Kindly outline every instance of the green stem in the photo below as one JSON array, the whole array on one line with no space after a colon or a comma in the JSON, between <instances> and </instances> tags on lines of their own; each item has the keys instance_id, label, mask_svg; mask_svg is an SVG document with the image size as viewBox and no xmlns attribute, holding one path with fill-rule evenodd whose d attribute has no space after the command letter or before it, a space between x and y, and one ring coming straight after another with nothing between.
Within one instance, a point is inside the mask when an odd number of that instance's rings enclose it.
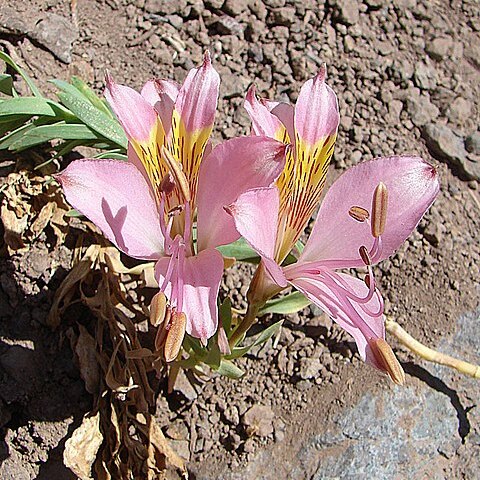
<instances>
[{"instance_id":1,"label":"green stem","mask_svg":"<svg viewBox=\"0 0 480 480\"><path fill-rule=\"evenodd\" d=\"M230 338L229 342L231 349L239 342L242 337L250 328L255 322L259 311L262 305L263 304L257 303L248 304L248 308L246 313L242 320L235 330Z\"/></svg>"}]
</instances>

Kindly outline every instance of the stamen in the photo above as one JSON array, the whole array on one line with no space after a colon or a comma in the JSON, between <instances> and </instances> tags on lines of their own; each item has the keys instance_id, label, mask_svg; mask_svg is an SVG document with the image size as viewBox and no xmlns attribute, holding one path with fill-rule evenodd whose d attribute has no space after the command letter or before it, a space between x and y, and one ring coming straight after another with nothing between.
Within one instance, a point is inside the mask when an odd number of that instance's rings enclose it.
<instances>
[{"instance_id":1,"label":"stamen","mask_svg":"<svg viewBox=\"0 0 480 480\"><path fill-rule=\"evenodd\" d=\"M377 238L384 233L387 213L388 193L386 185L381 181L377 186L375 190L373 195L372 206L372 218L371 231L373 236Z\"/></svg>"},{"instance_id":2,"label":"stamen","mask_svg":"<svg viewBox=\"0 0 480 480\"><path fill-rule=\"evenodd\" d=\"M174 189L176 185L175 180L171 173L167 173L163 178L160 184L159 188L160 192L164 193L167 195L171 194Z\"/></svg>"},{"instance_id":3,"label":"stamen","mask_svg":"<svg viewBox=\"0 0 480 480\"><path fill-rule=\"evenodd\" d=\"M165 294L162 292L158 292L152 299L150 306L150 322L155 328L159 325L165 320L165 316L167 307L167 300Z\"/></svg>"},{"instance_id":4,"label":"stamen","mask_svg":"<svg viewBox=\"0 0 480 480\"><path fill-rule=\"evenodd\" d=\"M366 247L362 245L359 249L359 253L362 260L366 266L370 266L371 264L371 260L368 251Z\"/></svg>"},{"instance_id":5,"label":"stamen","mask_svg":"<svg viewBox=\"0 0 480 480\"><path fill-rule=\"evenodd\" d=\"M154 341L155 349L157 352L161 350L165 342L165 339L169 330L169 324L172 314L172 309L167 306L165 316L165 320L158 328L156 336Z\"/></svg>"},{"instance_id":6,"label":"stamen","mask_svg":"<svg viewBox=\"0 0 480 480\"><path fill-rule=\"evenodd\" d=\"M393 382L399 385L403 385L405 382L405 374L399 362L391 348L383 338L370 338L369 345L374 356L377 361L382 368L389 376Z\"/></svg>"},{"instance_id":7,"label":"stamen","mask_svg":"<svg viewBox=\"0 0 480 480\"><path fill-rule=\"evenodd\" d=\"M362 223L369 219L369 213L365 208L358 206L352 206L349 210L349 215L355 220Z\"/></svg>"},{"instance_id":8,"label":"stamen","mask_svg":"<svg viewBox=\"0 0 480 480\"><path fill-rule=\"evenodd\" d=\"M184 209L184 205L180 204L170 209L167 215L168 215L169 218L171 218L180 214Z\"/></svg>"},{"instance_id":9,"label":"stamen","mask_svg":"<svg viewBox=\"0 0 480 480\"><path fill-rule=\"evenodd\" d=\"M171 362L176 359L180 351L181 346L185 335L186 327L186 315L182 312L178 314L175 310L172 315L171 325L166 337L164 351L164 357L167 362Z\"/></svg>"},{"instance_id":10,"label":"stamen","mask_svg":"<svg viewBox=\"0 0 480 480\"><path fill-rule=\"evenodd\" d=\"M190 191L188 181L182 169L181 165L173 156L168 149L163 146L162 145L161 150L162 155L166 162L169 168L170 172L173 176L176 183L186 202L190 201Z\"/></svg>"}]
</instances>

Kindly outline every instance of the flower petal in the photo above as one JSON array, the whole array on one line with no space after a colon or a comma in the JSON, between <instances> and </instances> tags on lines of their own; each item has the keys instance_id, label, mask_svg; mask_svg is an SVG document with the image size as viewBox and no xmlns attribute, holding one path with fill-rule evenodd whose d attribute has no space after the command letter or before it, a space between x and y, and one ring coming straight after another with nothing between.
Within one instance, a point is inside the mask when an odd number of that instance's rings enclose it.
<instances>
[{"instance_id":1,"label":"flower petal","mask_svg":"<svg viewBox=\"0 0 480 480\"><path fill-rule=\"evenodd\" d=\"M131 163L114 160L78 160L73 162L62 172L56 176L63 188L67 201L101 229L105 236L123 252L132 257L142 259L158 259L163 253L163 236L160 228L158 211L148 184L140 171Z\"/></svg>"},{"instance_id":2,"label":"flower petal","mask_svg":"<svg viewBox=\"0 0 480 480\"><path fill-rule=\"evenodd\" d=\"M239 195L252 188L263 187L271 185L283 170L286 146L270 138L258 136L248 136L235 138L224 142L213 149L210 155L204 159L200 168L198 186L198 211L197 215L198 233L198 246L200 250L230 243L239 238L232 218L222 209L235 201Z\"/></svg>"},{"instance_id":3,"label":"flower petal","mask_svg":"<svg viewBox=\"0 0 480 480\"><path fill-rule=\"evenodd\" d=\"M359 248L363 245L370 250L374 243L369 222L361 223L351 218L348 212L352 206L358 206L370 211L374 190L381 181L386 185L388 193L388 204L385 230L381 237L382 249L374 263L386 258L393 254L412 232L439 192L439 183L437 173L434 167L418 157L405 157L395 156L372 160L350 168L334 182L327 193L319 211L310 237L301 256L303 262L327 261L335 268L351 267L364 265L359 256Z\"/></svg>"},{"instance_id":4,"label":"flower petal","mask_svg":"<svg viewBox=\"0 0 480 480\"><path fill-rule=\"evenodd\" d=\"M107 87L104 94L123 127L129 139L135 142L149 142L155 134L157 118L157 116L153 108L142 95L129 87L117 84L113 80L107 73Z\"/></svg>"},{"instance_id":5,"label":"flower petal","mask_svg":"<svg viewBox=\"0 0 480 480\"><path fill-rule=\"evenodd\" d=\"M285 270L290 283L301 292L310 300L330 316L336 323L353 336L357 345L361 358L377 368L383 370L375 357L371 354L369 344L372 339L385 338L384 316L374 317L367 313L345 295L341 288L336 288L333 283L326 284L313 275L299 273L298 269L287 267ZM346 274L337 274L348 288L356 295L360 297L365 297L369 290L363 281ZM381 304L375 294L372 299L365 305L371 312L379 310Z\"/></svg>"},{"instance_id":6,"label":"flower petal","mask_svg":"<svg viewBox=\"0 0 480 480\"><path fill-rule=\"evenodd\" d=\"M279 193L276 187L260 188L250 190L243 194L231 205L226 208L227 212L234 218L236 228L239 233L256 252L261 256L267 270L276 284L282 287L287 287L287 282L281 268L274 260L277 231L277 224L279 208Z\"/></svg>"},{"instance_id":7,"label":"flower petal","mask_svg":"<svg viewBox=\"0 0 480 480\"><path fill-rule=\"evenodd\" d=\"M160 122L163 128L164 134L167 138L170 135L171 131L172 118L175 101L181 87L177 82L161 79L163 80L155 80L155 87L160 100L155 105L155 109L159 116Z\"/></svg>"},{"instance_id":8,"label":"flower petal","mask_svg":"<svg viewBox=\"0 0 480 480\"><path fill-rule=\"evenodd\" d=\"M285 142L287 133L285 127L277 116L270 112L268 106L258 100L255 93L255 87L253 84L248 91L245 100L244 107L249 115L252 122L252 132L256 135L262 135L274 138L285 143L289 143L289 140Z\"/></svg>"},{"instance_id":9,"label":"flower petal","mask_svg":"<svg viewBox=\"0 0 480 480\"><path fill-rule=\"evenodd\" d=\"M157 91L156 84L155 80L148 80L144 85L142 88L141 92L141 96L153 107L155 107L156 103L160 101L160 97Z\"/></svg>"},{"instance_id":10,"label":"flower petal","mask_svg":"<svg viewBox=\"0 0 480 480\"><path fill-rule=\"evenodd\" d=\"M335 135L339 124L339 113L337 97L334 92L325 82L326 70L324 65L315 77L307 81L302 87L297 100L295 108L295 117L294 121L297 138L302 143L314 146L319 142L323 142L325 138Z\"/></svg>"},{"instance_id":11,"label":"flower petal","mask_svg":"<svg viewBox=\"0 0 480 480\"><path fill-rule=\"evenodd\" d=\"M209 53L207 52L204 57L204 62L200 67L190 70L179 92L175 102L175 109L179 114L181 120L187 132L191 133L206 129L208 130L208 136L213 126L217 103L220 81L220 77L216 71L212 66Z\"/></svg>"},{"instance_id":12,"label":"flower petal","mask_svg":"<svg viewBox=\"0 0 480 480\"><path fill-rule=\"evenodd\" d=\"M198 255L185 258L183 266L183 304L181 308L187 318L187 333L204 341L214 335L218 326L217 297L220 283L223 273L223 259L221 253L214 249L201 251ZM155 275L161 286L165 277L170 258L163 258L156 264ZM169 282L165 291L166 296L171 299L172 282ZM178 269L171 278L173 282L177 281Z\"/></svg>"}]
</instances>

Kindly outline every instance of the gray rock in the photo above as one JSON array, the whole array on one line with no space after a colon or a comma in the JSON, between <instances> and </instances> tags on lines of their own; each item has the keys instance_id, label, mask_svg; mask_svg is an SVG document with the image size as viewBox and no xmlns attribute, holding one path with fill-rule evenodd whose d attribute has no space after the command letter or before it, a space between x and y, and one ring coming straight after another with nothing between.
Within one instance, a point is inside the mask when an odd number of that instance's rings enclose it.
<instances>
[{"instance_id":1,"label":"gray rock","mask_svg":"<svg viewBox=\"0 0 480 480\"><path fill-rule=\"evenodd\" d=\"M480 180L480 163L472 160L468 157L462 137L457 135L445 125L439 125L430 123L425 125L422 131L422 135L426 142L427 146L434 157L448 163L462 175L471 180Z\"/></svg>"},{"instance_id":2,"label":"gray rock","mask_svg":"<svg viewBox=\"0 0 480 480\"><path fill-rule=\"evenodd\" d=\"M476 155L480 155L480 131L476 131L468 136L467 137L465 141L465 146L467 151Z\"/></svg>"},{"instance_id":3,"label":"gray rock","mask_svg":"<svg viewBox=\"0 0 480 480\"><path fill-rule=\"evenodd\" d=\"M177 377L173 390L182 394L187 400L192 401L196 399L198 395L195 389L192 384L188 379L184 371L181 369Z\"/></svg>"},{"instance_id":4,"label":"gray rock","mask_svg":"<svg viewBox=\"0 0 480 480\"><path fill-rule=\"evenodd\" d=\"M0 33L10 34L17 35L27 34L32 30L34 26L35 20L22 14L18 12L13 8L6 6L2 6L0 9Z\"/></svg>"},{"instance_id":5,"label":"gray rock","mask_svg":"<svg viewBox=\"0 0 480 480\"><path fill-rule=\"evenodd\" d=\"M335 19L342 24L349 26L356 24L359 20L359 3L355 0L337 0L335 3Z\"/></svg>"},{"instance_id":6,"label":"gray rock","mask_svg":"<svg viewBox=\"0 0 480 480\"><path fill-rule=\"evenodd\" d=\"M300 377L305 380L313 378L317 376L322 366L320 360L317 358L311 358L305 357L300 360L299 373Z\"/></svg>"},{"instance_id":7,"label":"gray rock","mask_svg":"<svg viewBox=\"0 0 480 480\"><path fill-rule=\"evenodd\" d=\"M434 39L426 44L426 51L430 57L434 59L439 61L444 59L448 55L451 50L453 46L453 40L449 37L439 37Z\"/></svg>"},{"instance_id":8,"label":"gray rock","mask_svg":"<svg viewBox=\"0 0 480 480\"><path fill-rule=\"evenodd\" d=\"M263 405L254 405L243 415L242 422L246 429L248 435L251 436L255 435L262 436L267 436L272 434L274 430L273 423L275 416L274 412L269 406Z\"/></svg>"},{"instance_id":9,"label":"gray rock","mask_svg":"<svg viewBox=\"0 0 480 480\"><path fill-rule=\"evenodd\" d=\"M165 15L170 15L175 13L180 14L187 6L187 0L178 0L174 1L168 0L146 0L144 9L150 13Z\"/></svg>"},{"instance_id":10,"label":"gray rock","mask_svg":"<svg viewBox=\"0 0 480 480\"><path fill-rule=\"evenodd\" d=\"M78 32L74 25L65 17L52 13L47 13L36 25L34 29L29 35L31 39L43 46L53 53L59 60L65 63L70 63L72 59L71 55L73 42L78 38Z\"/></svg>"},{"instance_id":11,"label":"gray rock","mask_svg":"<svg viewBox=\"0 0 480 480\"><path fill-rule=\"evenodd\" d=\"M450 105L447 111L447 115L450 121L454 123L458 123L462 124L471 117L473 108L472 103L468 100L462 97L457 97Z\"/></svg>"},{"instance_id":12,"label":"gray rock","mask_svg":"<svg viewBox=\"0 0 480 480\"><path fill-rule=\"evenodd\" d=\"M424 63L418 63L415 68L414 75L414 80L416 85L420 88L424 90L430 90L435 88L437 84L437 77L436 72L434 68Z\"/></svg>"},{"instance_id":13,"label":"gray rock","mask_svg":"<svg viewBox=\"0 0 480 480\"><path fill-rule=\"evenodd\" d=\"M215 22L215 26L216 32L222 35L235 35L240 37L244 37L243 36L244 27L236 20L234 18L227 15L223 15Z\"/></svg>"},{"instance_id":14,"label":"gray rock","mask_svg":"<svg viewBox=\"0 0 480 480\"><path fill-rule=\"evenodd\" d=\"M430 102L429 97L425 95L419 96L412 96L406 98L406 107L411 119L413 124L419 127L424 125L428 123L437 118L440 112L438 108L434 104Z\"/></svg>"},{"instance_id":15,"label":"gray rock","mask_svg":"<svg viewBox=\"0 0 480 480\"><path fill-rule=\"evenodd\" d=\"M284 7L273 10L269 18L269 22L271 25L290 26L295 22L296 16L295 8L291 7Z\"/></svg>"},{"instance_id":16,"label":"gray rock","mask_svg":"<svg viewBox=\"0 0 480 480\"><path fill-rule=\"evenodd\" d=\"M225 12L230 15L234 16L239 15L244 12L247 11L250 2L247 0L226 0L222 7Z\"/></svg>"}]
</instances>

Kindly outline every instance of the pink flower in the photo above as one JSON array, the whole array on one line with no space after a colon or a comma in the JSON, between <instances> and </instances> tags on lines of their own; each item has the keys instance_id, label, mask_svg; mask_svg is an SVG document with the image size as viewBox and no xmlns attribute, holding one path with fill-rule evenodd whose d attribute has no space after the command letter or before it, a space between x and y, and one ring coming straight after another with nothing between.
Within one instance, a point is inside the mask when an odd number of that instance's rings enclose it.
<instances>
[{"instance_id":1,"label":"pink flower","mask_svg":"<svg viewBox=\"0 0 480 480\"><path fill-rule=\"evenodd\" d=\"M439 190L436 169L418 157L396 157L381 158L349 168L329 189L320 208L310 237L296 263L282 267L282 263L303 231L319 199L332 149L338 118L334 93L324 85L322 72L304 85L294 110L282 105L282 115L289 111L289 117L283 115L283 123L275 120L267 108L254 100L250 91L247 103L255 107L250 109L255 132L269 133L279 139L278 129L285 128L291 139L295 131L295 154L287 158L286 167L275 187L257 188L243 194L225 210L233 216L238 231L261 256L264 270L260 269L250 294L251 301L263 302L289 285L300 291L354 337L361 357L373 366L387 372L397 383L403 383L403 372L385 340L383 301L375 282L372 266L393 254L411 233L434 200ZM366 266L368 273L363 281L337 270ZM322 155L314 145L324 146Z\"/></svg>"},{"instance_id":2,"label":"pink flower","mask_svg":"<svg viewBox=\"0 0 480 480\"><path fill-rule=\"evenodd\" d=\"M217 294L223 271L223 259L216 247L237 240L239 236L231 217L224 212L223 206L233 202L241 193L253 188L271 185L283 169L286 146L267 137L242 137L227 141L212 149L209 143L218 98L219 76L212 66L207 52L202 66L190 71L182 86L170 81L148 81L140 94L128 87L117 84L108 76L106 96L129 138L128 161L86 159L73 162L57 176L70 203L98 226L109 240L130 257L156 261L156 275L161 291L165 292L174 311L186 316L186 331L204 342L217 331ZM196 217L197 240L192 234Z\"/></svg>"}]
</instances>

